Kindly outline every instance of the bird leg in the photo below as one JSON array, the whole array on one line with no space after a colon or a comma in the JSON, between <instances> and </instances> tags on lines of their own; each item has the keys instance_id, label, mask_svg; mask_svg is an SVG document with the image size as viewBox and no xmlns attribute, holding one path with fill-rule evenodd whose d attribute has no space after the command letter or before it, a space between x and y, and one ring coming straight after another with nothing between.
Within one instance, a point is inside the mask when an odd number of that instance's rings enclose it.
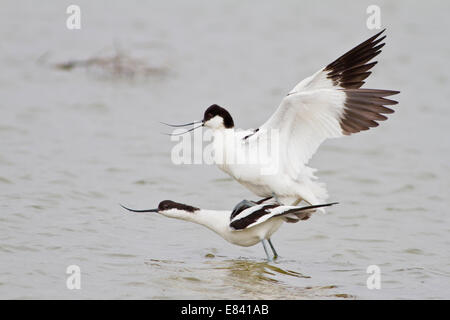
<instances>
[{"instance_id":1,"label":"bird leg","mask_svg":"<svg viewBox=\"0 0 450 320\"><path fill-rule=\"evenodd\" d=\"M267 239L270 246L274 255L273 260L274 258L274 260L278 258L278 255L272 243L270 238Z\"/></svg>"},{"instance_id":2,"label":"bird leg","mask_svg":"<svg viewBox=\"0 0 450 320\"><path fill-rule=\"evenodd\" d=\"M301 198L298 198L297 200L293 202L292 206L297 206L300 202L304 200L306 202L310 205L312 204L307 201Z\"/></svg>"},{"instance_id":3,"label":"bird leg","mask_svg":"<svg viewBox=\"0 0 450 320\"><path fill-rule=\"evenodd\" d=\"M271 261L272 260L269 254L265 241L265 239L264 239L262 240L261 241L261 242L264 248L267 258L268 261Z\"/></svg>"},{"instance_id":4,"label":"bird leg","mask_svg":"<svg viewBox=\"0 0 450 320\"><path fill-rule=\"evenodd\" d=\"M279 200L277 195L273 192L272 193L272 198L274 198L276 203L281 204L282 204Z\"/></svg>"}]
</instances>

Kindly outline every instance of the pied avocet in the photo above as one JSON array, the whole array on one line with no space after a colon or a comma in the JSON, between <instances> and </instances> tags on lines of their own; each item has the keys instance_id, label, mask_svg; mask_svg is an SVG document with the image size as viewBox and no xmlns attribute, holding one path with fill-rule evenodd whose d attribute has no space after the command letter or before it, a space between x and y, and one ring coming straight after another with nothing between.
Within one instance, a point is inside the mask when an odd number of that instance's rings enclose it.
<instances>
[{"instance_id":1,"label":"pied avocet","mask_svg":"<svg viewBox=\"0 0 450 320\"><path fill-rule=\"evenodd\" d=\"M388 119L385 115L395 111L384 106L397 104L398 102L384 98L399 93L399 91L361 88L366 78L371 74L370 70L377 62L369 62L382 51L384 37L380 37L383 30L346 53L311 76L298 83L283 99L273 115L260 128L248 130L235 130L233 118L227 110L215 104L210 106L205 112L202 120L183 125L168 125L178 127L200 124L185 132L204 126L213 130L214 143L213 141L214 152L224 155L235 154L235 157L223 157L223 161L218 164L219 168L260 197L274 196L282 204L296 205L303 200L312 205L323 203L328 195L324 184L316 181L315 170L306 165L310 159L324 140L352 134L378 126L377 122ZM276 155L254 164L240 163L235 159L244 154L256 155L258 145L265 143L275 143ZM271 161L277 170L270 170L264 174L264 169L268 167L267 161ZM278 131L276 142L271 136L272 131Z\"/></svg>"},{"instance_id":2,"label":"pied avocet","mask_svg":"<svg viewBox=\"0 0 450 320\"><path fill-rule=\"evenodd\" d=\"M169 200L165 200L159 203L158 208L154 209L140 210L131 209L121 205L124 209L134 212L156 212L167 217L193 222L205 226L219 235L227 241L233 244L241 246L252 246L260 242L262 243L268 259L271 260L266 244L268 242L272 250L274 259L278 257L270 238L280 227L283 222L295 222L308 219L312 213L318 208L329 206L337 203L332 203L301 207L297 206L287 206L276 203L262 203L263 200L259 202L254 202L246 200L241 201L232 211L211 210L203 209L180 203Z\"/></svg>"}]
</instances>

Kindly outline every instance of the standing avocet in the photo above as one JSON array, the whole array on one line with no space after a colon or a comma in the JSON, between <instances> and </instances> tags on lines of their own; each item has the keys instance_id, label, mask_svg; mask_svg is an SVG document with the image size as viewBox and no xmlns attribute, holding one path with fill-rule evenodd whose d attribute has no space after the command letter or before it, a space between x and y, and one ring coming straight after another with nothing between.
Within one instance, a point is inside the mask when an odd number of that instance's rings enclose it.
<instances>
[{"instance_id":1,"label":"standing avocet","mask_svg":"<svg viewBox=\"0 0 450 320\"><path fill-rule=\"evenodd\" d=\"M270 238L280 227L283 222L295 222L308 219L312 213L318 208L332 205L337 203L332 203L301 207L295 206L286 206L275 203L266 203L254 202L245 200L241 202L231 211L210 210L202 209L169 200L165 200L160 202L157 209L139 210L132 209L122 206L124 209L134 212L156 212L168 217L193 222L204 226L218 234L227 241L233 244L241 246L252 246L260 242L262 243L268 259L271 260L265 241L267 240L273 252L273 259L278 257Z\"/></svg>"},{"instance_id":2,"label":"standing avocet","mask_svg":"<svg viewBox=\"0 0 450 320\"><path fill-rule=\"evenodd\" d=\"M399 93L398 91L361 88L366 78L371 74L370 70L377 62L369 62L382 51L384 37L380 37L383 30L340 57L317 72L299 83L284 98L274 114L259 128L250 130L235 130L233 119L228 111L217 105L212 105L205 111L203 120L193 122L187 125L202 124L187 131L191 131L202 126L212 129L214 140L213 144L214 152L224 155L234 154L234 157L222 157L223 162L217 163L219 168L260 197L274 196L282 204L296 205L303 200L312 205L324 202L328 195L324 184L316 181L315 170L306 165L310 159L324 140L352 134L378 126L377 121L387 120L386 115L395 112L384 106L397 104L398 102L384 98ZM245 154L250 154L250 158L255 159L258 147L265 143L275 145L275 154L268 158L260 159L260 163L239 163L236 159ZM269 160L276 170L264 171ZM276 140L271 134L276 131ZM186 125L172 125L178 127Z\"/></svg>"}]
</instances>

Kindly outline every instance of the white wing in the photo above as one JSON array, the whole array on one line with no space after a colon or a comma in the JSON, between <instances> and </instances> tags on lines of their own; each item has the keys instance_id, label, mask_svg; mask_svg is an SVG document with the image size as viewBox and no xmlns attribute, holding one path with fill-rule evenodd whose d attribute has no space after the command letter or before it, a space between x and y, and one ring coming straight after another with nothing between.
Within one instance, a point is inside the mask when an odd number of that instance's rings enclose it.
<instances>
[{"instance_id":1,"label":"white wing","mask_svg":"<svg viewBox=\"0 0 450 320\"><path fill-rule=\"evenodd\" d=\"M377 126L377 122L388 119L383 114L394 113L392 109L386 108L385 105L394 105L398 102L383 98L398 93L398 91L370 89L360 89L367 77L371 74L370 70L377 62L367 63L380 53L384 43L379 44L384 40L385 36L378 38L385 30L362 43L310 77L303 80L285 97L273 115L261 126L257 132L248 138L249 142L264 139L270 142L272 130L278 130L279 169L296 179L301 171L320 145L325 139L348 135Z\"/></svg>"}]
</instances>

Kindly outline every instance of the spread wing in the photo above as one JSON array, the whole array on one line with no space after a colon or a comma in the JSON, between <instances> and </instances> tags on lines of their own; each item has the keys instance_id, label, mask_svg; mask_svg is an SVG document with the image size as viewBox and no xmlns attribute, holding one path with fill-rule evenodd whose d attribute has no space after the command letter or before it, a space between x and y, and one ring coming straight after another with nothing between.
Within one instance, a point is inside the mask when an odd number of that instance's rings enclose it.
<instances>
[{"instance_id":1,"label":"spread wing","mask_svg":"<svg viewBox=\"0 0 450 320\"><path fill-rule=\"evenodd\" d=\"M338 203L328 203L326 204L322 204L302 207L294 206L286 206L278 204L269 204L257 205L244 210L232 218L229 226L234 230L241 230L250 228L262 223L274 217L285 216L288 222L295 222L309 218L309 214L313 213L318 208L334 205Z\"/></svg>"},{"instance_id":2,"label":"spread wing","mask_svg":"<svg viewBox=\"0 0 450 320\"><path fill-rule=\"evenodd\" d=\"M336 60L309 77L300 82L283 100L273 115L259 129L256 133L249 137L249 141L265 140L269 144L271 139L275 139L271 132L277 131L279 162L280 168L295 179L302 169L325 139L339 137L352 134L378 126L378 121L387 120L386 114L395 112L386 106L396 104L398 102L385 98L400 92L390 90L368 89L361 88L366 78L371 74L370 69L378 62L369 62L380 53L384 43L385 36L380 37L384 30L342 55Z\"/></svg>"}]
</instances>

